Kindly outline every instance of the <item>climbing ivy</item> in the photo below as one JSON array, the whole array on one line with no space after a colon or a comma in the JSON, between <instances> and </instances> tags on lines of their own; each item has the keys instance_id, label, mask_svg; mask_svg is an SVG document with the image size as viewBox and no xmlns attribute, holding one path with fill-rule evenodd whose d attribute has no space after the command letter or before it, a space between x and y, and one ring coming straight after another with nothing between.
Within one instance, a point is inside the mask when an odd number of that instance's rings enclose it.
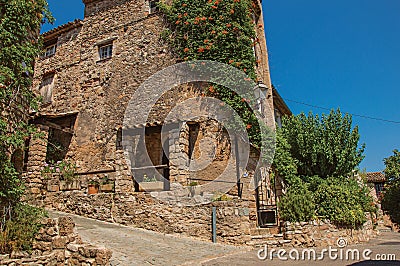
<instances>
[{"instance_id":1,"label":"climbing ivy","mask_svg":"<svg viewBox=\"0 0 400 266\"><path fill-rule=\"evenodd\" d=\"M173 0L171 5L160 3L159 7L165 18L168 28L162 35L168 43L180 60L186 61L201 60L211 60L228 64L246 73L250 79L256 81L256 75L255 71L256 61L253 49L257 41L253 16L255 12L255 4L250 0ZM230 106L239 114L247 129L250 141L257 146L261 146L261 131L256 117L249 104L252 91L249 90L248 97L243 98L226 87L213 84L209 85L204 94L221 100Z\"/></svg>"},{"instance_id":2,"label":"climbing ivy","mask_svg":"<svg viewBox=\"0 0 400 266\"><path fill-rule=\"evenodd\" d=\"M21 234L30 234L37 229L28 223L24 224L20 221L37 221L27 208L23 208L20 202L24 191L24 186L20 174L16 170L12 161L12 156L16 150L23 149L26 140L33 131L32 127L27 124L26 118L24 118L29 108L36 108L38 100L31 91L31 81L34 61L41 51L41 44L38 35L41 24L47 20L52 21L46 0L36 0L32 1L20 0L0 0L0 185L0 253L9 252L13 249L26 248L26 243L14 245L18 239L25 239ZM28 240L33 239L28 236ZM13 230L18 227L17 231Z\"/></svg>"}]
</instances>

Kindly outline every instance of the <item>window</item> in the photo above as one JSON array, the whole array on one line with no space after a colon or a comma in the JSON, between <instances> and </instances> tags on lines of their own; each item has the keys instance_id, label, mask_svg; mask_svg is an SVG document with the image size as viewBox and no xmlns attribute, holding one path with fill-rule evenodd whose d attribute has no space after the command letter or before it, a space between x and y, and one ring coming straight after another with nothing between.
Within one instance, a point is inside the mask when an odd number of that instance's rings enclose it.
<instances>
[{"instance_id":1,"label":"window","mask_svg":"<svg viewBox=\"0 0 400 266\"><path fill-rule=\"evenodd\" d=\"M62 130L53 128L49 128L48 135L48 140L46 156L46 162L49 163L53 163L55 162L64 160L66 157L67 152L69 151L69 147L72 139L72 134Z\"/></svg>"},{"instance_id":2,"label":"window","mask_svg":"<svg viewBox=\"0 0 400 266\"><path fill-rule=\"evenodd\" d=\"M48 57L52 56L56 53L56 49L57 45L55 44L47 47L46 48L45 52L44 57Z\"/></svg>"},{"instance_id":3,"label":"window","mask_svg":"<svg viewBox=\"0 0 400 266\"><path fill-rule=\"evenodd\" d=\"M275 110L275 121L277 126L281 128L282 126L282 116L278 110L276 108Z\"/></svg>"},{"instance_id":4,"label":"window","mask_svg":"<svg viewBox=\"0 0 400 266\"><path fill-rule=\"evenodd\" d=\"M157 3L160 1L158 0L150 0L149 3L149 12L150 14L155 13L159 10Z\"/></svg>"},{"instance_id":5,"label":"window","mask_svg":"<svg viewBox=\"0 0 400 266\"><path fill-rule=\"evenodd\" d=\"M99 46L99 56L100 60L102 60L107 59L112 57L113 44L111 43L112 44L108 44L101 46Z\"/></svg>"},{"instance_id":6,"label":"window","mask_svg":"<svg viewBox=\"0 0 400 266\"><path fill-rule=\"evenodd\" d=\"M379 198L381 194L384 190L384 183L375 183L375 188L377 197Z\"/></svg>"},{"instance_id":7,"label":"window","mask_svg":"<svg viewBox=\"0 0 400 266\"><path fill-rule=\"evenodd\" d=\"M41 95L43 99L43 103L46 104L47 102L47 104L52 102L52 92L54 85L54 73L52 73L44 76L40 85L39 91L40 89L40 95Z\"/></svg>"}]
</instances>

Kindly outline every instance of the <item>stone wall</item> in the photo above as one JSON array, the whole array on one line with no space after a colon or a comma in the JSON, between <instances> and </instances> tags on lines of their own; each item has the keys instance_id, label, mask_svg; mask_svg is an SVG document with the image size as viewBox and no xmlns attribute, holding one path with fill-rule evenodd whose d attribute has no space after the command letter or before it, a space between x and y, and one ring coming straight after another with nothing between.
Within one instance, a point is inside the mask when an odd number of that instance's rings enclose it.
<instances>
[{"instance_id":1,"label":"stone wall","mask_svg":"<svg viewBox=\"0 0 400 266\"><path fill-rule=\"evenodd\" d=\"M379 235L379 231L375 230L371 218L369 214L367 214L367 220L361 228L357 229L351 229L347 227L341 227L331 224L329 221L317 220L306 222L297 223L285 222L281 224L280 232L274 232L264 231L264 233L256 236L253 235L251 245L258 246L266 245L276 247L326 247L330 246L335 247L339 238L344 238L348 244L355 244L363 242L368 242L370 239Z\"/></svg>"},{"instance_id":2,"label":"stone wall","mask_svg":"<svg viewBox=\"0 0 400 266\"><path fill-rule=\"evenodd\" d=\"M71 129L74 133L66 157L77 164L79 173L93 173L114 171L116 191L133 192L133 187L130 183L131 175L126 167L124 158L118 154L117 138L129 100L138 88L147 78L161 70L178 62L171 50L161 37L165 25L160 14L149 14L148 1L118 0L85 0L85 20L70 23L44 34L45 43L57 43L57 51L53 56L41 58L36 61L33 88L36 93L40 94L42 81L49 75L53 76L51 92L51 102L41 106L38 116L43 115L76 112L77 118ZM175 88L164 94L153 107L148 122L161 121L176 104L194 96L199 95L199 91L189 87L185 89ZM271 87L260 1L254 1L260 9L255 19L255 24L258 37L256 51L258 57L257 66L258 80ZM177 154L171 160L170 179L186 182L188 163L181 160L185 155L181 144L171 143L171 151ZM99 46L112 42L113 52L111 58L99 60ZM27 170L32 173L29 178L37 181L41 178L36 168L40 168L45 159L43 157L34 159L35 165ZM152 95L152 88L148 88L149 92L136 103L140 110ZM203 130L204 135L214 135L215 131L213 125ZM270 127L274 127L273 112L267 114ZM269 94L266 101L272 106L273 97ZM227 146L222 137L220 147ZM209 173L221 166L210 167ZM35 185L34 193L39 194L38 190L39 186ZM207 170L199 174L207 175ZM218 158L221 162L226 159ZM31 150L36 149L32 145ZM175 144L176 150L172 148Z\"/></svg>"},{"instance_id":3,"label":"stone wall","mask_svg":"<svg viewBox=\"0 0 400 266\"><path fill-rule=\"evenodd\" d=\"M108 265L112 254L110 250L103 248L98 248L87 243L83 243L79 235L74 231L75 225L71 217L63 217L56 219L44 219L42 222L43 226L37 235L36 235L31 254L24 252L14 252L9 255L0 255L0 265L86 265Z\"/></svg>"},{"instance_id":4,"label":"stone wall","mask_svg":"<svg viewBox=\"0 0 400 266\"><path fill-rule=\"evenodd\" d=\"M272 228L257 228L256 221L255 203L251 201L245 201L227 197L226 201L213 201L209 203L201 204L201 198L193 198L199 200L195 206L184 206L175 202L174 204L159 200L146 193L141 193L125 194L127 193L87 195L81 192L58 192L47 196L46 206L55 210L67 212L109 222L113 222L168 234L186 235L208 241L212 239L211 223L212 207L217 207L217 242L226 244L260 246L266 244L270 246L307 247L334 245L339 237L345 237L349 244L367 241L378 233L374 230L370 219L358 230L337 227L326 221L315 221L307 223L293 223L285 222L280 229L276 227Z\"/></svg>"},{"instance_id":5,"label":"stone wall","mask_svg":"<svg viewBox=\"0 0 400 266\"><path fill-rule=\"evenodd\" d=\"M46 202L46 206L55 210L67 212L109 222L115 222L121 224L133 226L162 233L171 234L184 235L198 238L207 241L211 241L212 237L211 225L212 207L217 207L217 242L238 245L246 244L250 239L250 228L254 221L251 221L250 214L251 206L249 203L233 199L226 201L215 201L208 204L192 206L180 206L177 204L170 204L166 202L159 201L148 194L142 193L125 194L127 193L87 195L81 192L60 192L48 195Z\"/></svg>"}]
</instances>

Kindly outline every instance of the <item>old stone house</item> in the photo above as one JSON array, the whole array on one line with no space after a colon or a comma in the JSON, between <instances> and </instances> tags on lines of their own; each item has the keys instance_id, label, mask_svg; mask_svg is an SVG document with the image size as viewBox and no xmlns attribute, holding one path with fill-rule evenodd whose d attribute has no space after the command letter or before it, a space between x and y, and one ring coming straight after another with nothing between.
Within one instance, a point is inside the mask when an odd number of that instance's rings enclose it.
<instances>
[{"instance_id":1,"label":"old stone house","mask_svg":"<svg viewBox=\"0 0 400 266\"><path fill-rule=\"evenodd\" d=\"M384 190L384 186L386 181L386 177L385 177L384 173L380 172L368 172L367 174L366 172L367 183L370 184L371 190L371 194L375 201L378 201L380 198L381 194Z\"/></svg>"},{"instance_id":2,"label":"old stone house","mask_svg":"<svg viewBox=\"0 0 400 266\"><path fill-rule=\"evenodd\" d=\"M197 86L180 86L161 96L152 108L146 123L133 126L146 133L141 137L123 139L123 121L128 104L138 87L155 73L179 62L160 36L165 26L153 0L83 0L85 7L83 20L76 20L44 33L45 53L36 61L33 90L43 98L43 104L33 115L31 122L37 126L43 137L30 140L24 175L27 181L30 199L38 204L99 219L133 225L167 233L180 233L209 239L210 207L217 206L221 230L217 235L223 242L244 243L251 241L251 234L258 234L261 227L271 227L275 233L278 222L276 199L282 189L281 182L271 180L268 169L257 169L258 150L252 147L247 165L241 166L234 162L240 153L237 142L230 138L220 123L212 119L202 119L187 121L176 119L167 123L164 118L179 103L201 94ZM257 41L254 50L258 62L256 70L259 83L260 97L260 104L269 107L262 109L269 127L273 128L281 123L281 116L290 114L290 110L271 83L264 27L256 26ZM212 180L221 173L227 168L233 176L232 188L224 195L209 195L203 191L196 191L196 187ZM43 165L66 161L76 164L76 177L68 184L63 184L59 174L43 175ZM143 142L150 160L141 160L143 154L130 150L130 166L125 156L129 141ZM204 156L212 160L207 167L198 171L191 171L191 165L195 159ZM97 182L111 184L112 188L100 188L100 193L88 195L90 185ZM261 1L254 0L256 6L255 25L263 25ZM177 199L171 191L184 187L190 192ZM188 207L180 201L183 197L196 206ZM252 178L256 175L260 176L258 183L252 185ZM141 99L136 105L141 107L148 99ZM164 126L168 132L163 136L161 131ZM227 164L233 153L233 164ZM215 140L210 144L207 139Z\"/></svg>"}]
</instances>

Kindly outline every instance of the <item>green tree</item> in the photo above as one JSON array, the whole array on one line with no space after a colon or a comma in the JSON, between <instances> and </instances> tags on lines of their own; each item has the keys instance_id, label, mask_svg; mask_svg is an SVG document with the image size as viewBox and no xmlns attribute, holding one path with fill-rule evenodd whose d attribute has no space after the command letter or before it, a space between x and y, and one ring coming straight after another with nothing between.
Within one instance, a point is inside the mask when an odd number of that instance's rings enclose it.
<instances>
[{"instance_id":1,"label":"green tree","mask_svg":"<svg viewBox=\"0 0 400 266\"><path fill-rule=\"evenodd\" d=\"M386 189L383 194L382 204L382 208L389 214L391 218L395 223L400 224L400 164L400 153L396 148L393 152L394 154L384 159L385 168L384 172L388 180L386 185Z\"/></svg>"},{"instance_id":2,"label":"green tree","mask_svg":"<svg viewBox=\"0 0 400 266\"><path fill-rule=\"evenodd\" d=\"M22 0L0 0L0 184L0 225L2 241L15 241L4 237L4 233L12 228L6 224L12 224L13 217L24 217L23 213L17 211L28 208L20 208L20 199L24 191L24 187L20 175L16 170L12 161L12 156L16 150L24 149L25 140L33 132L33 128L28 125L27 114L29 108L36 108L38 100L31 91L31 79L33 72L34 61L41 51L41 43L38 37L41 24L47 20L52 21L46 0L34 0L30 1ZM34 227L28 227L24 230L30 230ZM0 250L4 252L8 250Z\"/></svg>"},{"instance_id":3,"label":"green tree","mask_svg":"<svg viewBox=\"0 0 400 266\"><path fill-rule=\"evenodd\" d=\"M400 152L396 149L392 151L395 154L384 159L385 168L384 172L386 177L388 177L388 182L389 184L393 183L398 182L400 181Z\"/></svg>"},{"instance_id":4,"label":"green tree","mask_svg":"<svg viewBox=\"0 0 400 266\"><path fill-rule=\"evenodd\" d=\"M348 114L343 116L340 110L335 111L333 110L327 115L324 114L320 117L311 113L307 117L303 112L299 115L284 118L283 124L280 133L290 146L290 153L293 158L297 160L297 171L300 176L318 176L322 178L341 176L348 176L359 164L363 158L364 144L359 149L358 144L360 138L357 126L352 129L352 117Z\"/></svg>"},{"instance_id":5,"label":"green tree","mask_svg":"<svg viewBox=\"0 0 400 266\"><path fill-rule=\"evenodd\" d=\"M339 110L335 111L332 110L329 115L315 116L311 113L307 116L303 114L283 118L282 128L277 130L277 140L275 156L273 165L276 170L284 179L289 188L279 205L282 218L292 221L301 221L316 215L324 217L337 224L355 227L361 225L365 220L365 212L371 212L375 211L372 199L368 194L368 190L362 180L358 180L352 177L352 171L356 168L363 158L364 144L360 149L358 145L359 137L357 126L352 130L352 120L350 115L342 115Z\"/></svg>"}]
</instances>

